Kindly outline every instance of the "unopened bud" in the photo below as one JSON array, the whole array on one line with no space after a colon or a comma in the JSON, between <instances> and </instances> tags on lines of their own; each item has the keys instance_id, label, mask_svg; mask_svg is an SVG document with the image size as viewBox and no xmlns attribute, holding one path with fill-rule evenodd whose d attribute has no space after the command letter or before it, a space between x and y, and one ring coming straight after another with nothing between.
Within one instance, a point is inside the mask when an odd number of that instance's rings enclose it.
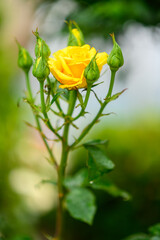
<instances>
[{"instance_id":1,"label":"unopened bud","mask_svg":"<svg viewBox=\"0 0 160 240\"><path fill-rule=\"evenodd\" d=\"M33 64L33 68L32 72L35 77L40 81L43 82L48 76L50 72L47 60L45 59L47 58L41 57L40 57L36 59L34 65Z\"/></svg>"},{"instance_id":2,"label":"unopened bud","mask_svg":"<svg viewBox=\"0 0 160 240\"><path fill-rule=\"evenodd\" d=\"M76 22L72 21L70 21L69 24L69 33L68 46L81 46L85 44L84 39L84 38L83 34L81 30L77 24ZM72 28L72 23L75 27L76 28Z\"/></svg>"},{"instance_id":3,"label":"unopened bud","mask_svg":"<svg viewBox=\"0 0 160 240\"><path fill-rule=\"evenodd\" d=\"M18 58L18 66L23 69L26 73L28 73L33 63L33 61L28 51L17 42L19 41L16 41L19 49Z\"/></svg>"},{"instance_id":4,"label":"unopened bud","mask_svg":"<svg viewBox=\"0 0 160 240\"><path fill-rule=\"evenodd\" d=\"M88 65L85 69L84 74L85 79L86 77L87 85L91 85L96 81L97 81L100 76L100 72L98 66L96 62L96 58L97 52L94 57L93 57Z\"/></svg>"},{"instance_id":5,"label":"unopened bud","mask_svg":"<svg viewBox=\"0 0 160 240\"><path fill-rule=\"evenodd\" d=\"M32 33L36 36L37 40L35 47L35 54L36 58L43 56L43 57L48 58L50 56L51 52L48 46L45 41L41 38L40 39L39 34L37 30L35 30L37 31Z\"/></svg>"},{"instance_id":6,"label":"unopened bud","mask_svg":"<svg viewBox=\"0 0 160 240\"><path fill-rule=\"evenodd\" d=\"M123 55L120 47L115 40L115 38L114 34L115 33L111 34L111 36L113 40L113 48L110 54L109 55L108 60L107 58L107 63L110 67L111 71L115 71L116 72L124 63Z\"/></svg>"}]
</instances>

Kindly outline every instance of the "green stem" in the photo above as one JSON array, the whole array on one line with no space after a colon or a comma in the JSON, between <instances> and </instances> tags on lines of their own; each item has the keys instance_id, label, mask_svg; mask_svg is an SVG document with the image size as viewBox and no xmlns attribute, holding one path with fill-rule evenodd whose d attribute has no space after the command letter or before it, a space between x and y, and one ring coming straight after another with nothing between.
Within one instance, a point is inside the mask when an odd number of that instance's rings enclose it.
<instances>
[{"instance_id":1,"label":"green stem","mask_svg":"<svg viewBox=\"0 0 160 240\"><path fill-rule=\"evenodd\" d=\"M52 109L52 108L49 109L56 115L62 118L65 118L62 114L61 112L57 112Z\"/></svg>"},{"instance_id":2,"label":"green stem","mask_svg":"<svg viewBox=\"0 0 160 240\"><path fill-rule=\"evenodd\" d=\"M61 115L64 117L65 115L61 107L58 99L55 100L56 105L59 110Z\"/></svg>"},{"instance_id":3,"label":"green stem","mask_svg":"<svg viewBox=\"0 0 160 240\"><path fill-rule=\"evenodd\" d=\"M113 88L115 76L115 72L112 71L111 73L111 77L109 89L107 95L103 104L102 104L100 109L95 117L92 121L82 132L78 138L70 147L70 149L71 149L77 145L86 135L93 126L97 121L101 115L104 109L109 102L110 101L109 98L111 96Z\"/></svg>"},{"instance_id":4,"label":"green stem","mask_svg":"<svg viewBox=\"0 0 160 240\"><path fill-rule=\"evenodd\" d=\"M107 95L107 97L105 98L111 97L112 92L114 83L115 76L116 72L115 71L111 71L111 77L109 89Z\"/></svg>"},{"instance_id":5,"label":"green stem","mask_svg":"<svg viewBox=\"0 0 160 240\"><path fill-rule=\"evenodd\" d=\"M52 161L58 170L58 165L54 156L51 149L50 148L44 136L43 135L42 129L38 118L36 115L35 118L37 124L37 128L38 128L44 143L47 149Z\"/></svg>"},{"instance_id":6,"label":"green stem","mask_svg":"<svg viewBox=\"0 0 160 240\"><path fill-rule=\"evenodd\" d=\"M87 89L87 91L84 102L83 107L80 112L73 120L74 122L76 120L84 114L85 110L86 109L90 94L91 90L91 86L88 86Z\"/></svg>"},{"instance_id":7,"label":"green stem","mask_svg":"<svg viewBox=\"0 0 160 240\"><path fill-rule=\"evenodd\" d=\"M71 92L70 90L69 104L67 113L66 118L68 118L68 120L65 125L63 134L62 151L61 160L58 171L58 191L59 203L57 215L57 223L56 234L58 238L58 240L62 240L63 238L63 205L64 193L63 184L67 162L68 155L69 151L68 140L68 136L70 123L70 119L71 117L75 106L77 94L77 91L73 90Z\"/></svg>"},{"instance_id":8,"label":"green stem","mask_svg":"<svg viewBox=\"0 0 160 240\"><path fill-rule=\"evenodd\" d=\"M28 72L25 72L26 82L26 84L29 96L30 101L34 102L33 101L33 97L32 93L29 79L29 75Z\"/></svg>"},{"instance_id":9,"label":"green stem","mask_svg":"<svg viewBox=\"0 0 160 240\"><path fill-rule=\"evenodd\" d=\"M62 138L56 131L52 126L50 122L46 111L46 107L44 98L44 94L43 90L44 82L40 82L40 91L41 105L41 109L43 114L46 121L46 124L51 131L61 140L62 140Z\"/></svg>"},{"instance_id":10,"label":"green stem","mask_svg":"<svg viewBox=\"0 0 160 240\"><path fill-rule=\"evenodd\" d=\"M63 117L65 116L63 111L57 98L55 101L56 105L60 112ZM54 98L54 93L52 88L50 79L51 78L47 77L47 81L48 83L51 88L51 93Z\"/></svg>"},{"instance_id":11,"label":"green stem","mask_svg":"<svg viewBox=\"0 0 160 240\"><path fill-rule=\"evenodd\" d=\"M39 130L41 137L47 149L49 154L52 161L56 167L57 169L57 163L53 154L48 144L48 143L42 133L42 131L41 127L40 122L37 115L35 115L33 110L32 108L33 114L34 115L38 130ZM27 88L29 95L30 101L33 102L34 102L34 101L31 89L30 84L28 73L26 73L26 82Z\"/></svg>"}]
</instances>

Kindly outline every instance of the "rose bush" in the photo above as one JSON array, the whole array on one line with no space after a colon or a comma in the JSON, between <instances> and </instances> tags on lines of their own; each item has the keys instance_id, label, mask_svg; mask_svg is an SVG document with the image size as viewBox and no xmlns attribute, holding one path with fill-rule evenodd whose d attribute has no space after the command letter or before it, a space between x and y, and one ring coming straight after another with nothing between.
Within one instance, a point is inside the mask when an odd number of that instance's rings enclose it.
<instances>
[{"instance_id":1,"label":"rose bush","mask_svg":"<svg viewBox=\"0 0 160 240\"><path fill-rule=\"evenodd\" d=\"M61 83L60 88L67 88L71 90L72 89L83 88L87 87L86 79L85 79L84 75L84 71L87 66L96 53L96 50L93 46L91 49L90 45L86 44L82 46L69 46L65 48L54 53L53 56L55 58L49 58L48 62L50 70L54 77ZM101 52L103 53L97 53L96 58L96 62L100 72L102 69L103 65L107 63L108 54L105 52Z\"/></svg>"}]
</instances>

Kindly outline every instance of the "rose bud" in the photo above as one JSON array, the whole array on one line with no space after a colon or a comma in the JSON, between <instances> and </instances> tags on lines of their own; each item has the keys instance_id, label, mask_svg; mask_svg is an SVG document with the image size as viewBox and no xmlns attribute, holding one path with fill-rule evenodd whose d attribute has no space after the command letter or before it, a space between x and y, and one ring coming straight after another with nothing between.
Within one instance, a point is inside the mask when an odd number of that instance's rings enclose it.
<instances>
[{"instance_id":1,"label":"rose bud","mask_svg":"<svg viewBox=\"0 0 160 240\"><path fill-rule=\"evenodd\" d=\"M74 22L70 21L69 24L69 33L68 46L81 46L85 44L84 39L83 33L82 32L77 24L73 21ZM75 26L75 28L72 28L72 24L76 25Z\"/></svg>"},{"instance_id":2,"label":"rose bud","mask_svg":"<svg viewBox=\"0 0 160 240\"><path fill-rule=\"evenodd\" d=\"M33 63L33 61L28 51L17 42L19 41L16 41L19 49L18 58L18 66L24 70L22 71L26 71L24 72L28 73Z\"/></svg>"},{"instance_id":3,"label":"rose bud","mask_svg":"<svg viewBox=\"0 0 160 240\"><path fill-rule=\"evenodd\" d=\"M87 66L84 71L84 76L86 79L87 85L91 85L96 81L97 81L100 76L100 72L98 66L96 62L96 58L97 52L93 58L92 58L90 62Z\"/></svg>"},{"instance_id":4,"label":"rose bud","mask_svg":"<svg viewBox=\"0 0 160 240\"><path fill-rule=\"evenodd\" d=\"M41 57L40 57L36 59L34 65L33 64L33 68L32 72L35 77L40 81L43 82L48 76L50 72L47 60L45 59L47 58Z\"/></svg>"},{"instance_id":5,"label":"rose bud","mask_svg":"<svg viewBox=\"0 0 160 240\"><path fill-rule=\"evenodd\" d=\"M114 34L115 33L111 34L111 36L113 40L113 48L110 54L109 55L107 62L107 63L110 67L111 71L115 71L116 72L124 63L123 55L120 47L115 40L115 38Z\"/></svg>"},{"instance_id":6,"label":"rose bud","mask_svg":"<svg viewBox=\"0 0 160 240\"><path fill-rule=\"evenodd\" d=\"M35 54L36 58L40 57L41 56L48 58L50 56L51 52L48 46L45 41L41 38L40 39L39 34L37 30L35 30L37 31L32 33L36 36L37 40L35 47Z\"/></svg>"}]
</instances>

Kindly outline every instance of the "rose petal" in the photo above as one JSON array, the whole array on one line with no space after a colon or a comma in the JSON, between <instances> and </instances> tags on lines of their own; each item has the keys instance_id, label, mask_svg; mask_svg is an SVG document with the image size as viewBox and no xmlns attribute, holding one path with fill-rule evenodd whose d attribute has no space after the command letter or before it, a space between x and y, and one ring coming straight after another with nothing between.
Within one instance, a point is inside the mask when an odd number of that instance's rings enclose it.
<instances>
[{"instance_id":1,"label":"rose petal","mask_svg":"<svg viewBox=\"0 0 160 240\"><path fill-rule=\"evenodd\" d=\"M52 58L49 58L48 63L50 68L51 66L51 69L53 64L54 66L54 67L58 69L60 71L62 71L62 66L61 62Z\"/></svg>"},{"instance_id":2,"label":"rose petal","mask_svg":"<svg viewBox=\"0 0 160 240\"><path fill-rule=\"evenodd\" d=\"M73 75L70 69L66 63L64 58L61 56L58 57L62 65L63 70L62 70L64 74L66 74L70 76L74 76Z\"/></svg>"},{"instance_id":3,"label":"rose petal","mask_svg":"<svg viewBox=\"0 0 160 240\"><path fill-rule=\"evenodd\" d=\"M89 52L89 56L91 60L95 55L97 51L96 50L94 47L92 47Z\"/></svg>"},{"instance_id":4,"label":"rose petal","mask_svg":"<svg viewBox=\"0 0 160 240\"><path fill-rule=\"evenodd\" d=\"M54 77L62 84L68 84L66 85L70 84L74 84L77 83L81 81L81 78L77 78L69 76L65 74L58 70L54 64L54 60L51 65L49 62L49 64L50 70Z\"/></svg>"},{"instance_id":5,"label":"rose petal","mask_svg":"<svg viewBox=\"0 0 160 240\"><path fill-rule=\"evenodd\" d=\"M87 65L87 64L82 63L78 63L76 64L70 64L68 65L70 69L72 72L73 76L77 78L81 78L82 74L84 70Z\"/></svg>"},{"instance_id":6,"label":"rose petal","mask_svg":"<svg viewBox=\"0 0 160 240\"><path fill-rule=\"evenodd\" d=\"M105 52L101 52L103 53L98 53L96 57L96 62L100 71L101 71L101 70L103 66L103 65L107 63L108 54Z\"/></svg>"}]
</instances>

